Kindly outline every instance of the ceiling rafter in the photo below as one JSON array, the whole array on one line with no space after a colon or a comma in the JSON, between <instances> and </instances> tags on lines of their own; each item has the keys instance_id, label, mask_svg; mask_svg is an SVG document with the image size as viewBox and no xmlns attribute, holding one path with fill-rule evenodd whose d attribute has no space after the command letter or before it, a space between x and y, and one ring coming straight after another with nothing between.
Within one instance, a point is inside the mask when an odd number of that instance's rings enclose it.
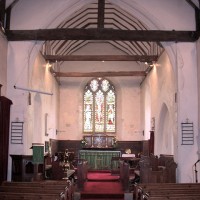
<instances>
[{"instance_id":1,"label":"ceiling rafter","mask_svg":"<svg viewBox=\"0 0 200 200\"><path fill-rule=\"evenodd\" d=\"M188 42L192 42L196 41L199 37L199 32L195 31L178 31L172 30L174 31L150 30L116 30L107 28L106 30L104 27L105 3L105 0L98 0L97 9L98 9L97 24L97 29L68 28L50 29L26 30L6 30L6 34L9 41L14 41L37 40L94 40L109 40L132 41L143 41L147 42L150 41L161 42L165 41ZM197 13L197 9L194 5L191 0L186 0L190 5L194 7L194 8ZM106 3L108 5L112 5L107 3Z\"/></svg>"},{"instance_id":2,"label":"ceiling rafter","mask_svg":"<svg viewBox=\"0 0 200 200\"><path fill-rule=\"evenodd\" d=\"M98 28L100 19L102 24L104 20L104 28L115 29L119 30L122 29L128 30L135 29L147 30L147 27L138 20L131 16L126 12L111 4L106 2L105 5L98 6L99 1L98 3L88 5L82 8L81 10L58 26L58 28L70 28L83 29ZM52 48L53 55L70 55L74 53L86 45L92 42L100 42L109 43L116 48L129 55L136 55L137 61L143 60L143 57L141 59L139 55L143 56L145 55L159 55L161 51L159 49L163 47L155 48L156 44L155 42L131 41L126 41L108 40L104 41L90 40L53 40L55 41L50 41ZM100 12L103 13L103 9L105 14L100 14ZM115 20L116 16L118 20ZM114 59L118 61L118 58ZM48 54L47 52L43 54ZM103 1L100 1L101 4Z\"/></svg>"},{"instance_id":3,"label":"ceiling rafter","mask_svg":"<svg viewBox=\"0 0 200 200\"><path fill-rule=\"evenodd\" d=\"M98 28L104 28L104 16L105 4L105 0L98 0Z\"/></svg>"},{"instance_id":4,"label":"ceiling rafter","mask_svg":"<svg viewBox=\"0 0 200 200\"><path fill-rule=\"evenodd\" d=\"M104 0L97 0L97 3L93 3L82 8L78 12L74 13L71 17L62 22L57 28L53 29L23 30L6 30L6 36L9 41L28 41L26 40L47 41L51 46L51 54L57 53L54 56L44 52L45 59L51 62L60 61L62 62L67 61L131 61L148 62L156 62L159 56L162 52L162 47L160 42L195 42L199 37L199 29L193 31L181 30L183 31L175 30L148 30L148 27L129 13L125 12L120 8ZM91 42L102 42L109 43L115 47L118 48L127 55L69 55L74 53L79 49ZM121 71L119 72L102 72L86 73L66 72L68 73L60 72L55 72L57 77L73 77L100 76L112 76L145 76L147 71L135 71L127 72ZM199 12L197 13L197 9L195 6L196 21L199 20ZM190 0L186 0L190 5L194 7Z\"/></svg>"}]
</instances>

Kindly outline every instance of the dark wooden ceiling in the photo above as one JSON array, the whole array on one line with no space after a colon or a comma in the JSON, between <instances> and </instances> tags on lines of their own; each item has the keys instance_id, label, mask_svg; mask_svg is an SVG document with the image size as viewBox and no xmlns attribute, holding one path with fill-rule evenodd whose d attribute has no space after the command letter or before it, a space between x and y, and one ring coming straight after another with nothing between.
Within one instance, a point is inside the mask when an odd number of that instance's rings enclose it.
<instances>
[{"instance_id":1,"label":"dark wooden ceiling","mask_svg":"<svg viewBox=\"0 0 200 200\"><path fill-rule=\"evenodd\" d=\"M104 0L97 0L96 3L87 4L62 22L59 26L54 29L26 30L10 30L7 22L5 26L7 28L5 33L9 41L41 40L45 41L42 52L45 59L51 62L80 61L96 61L100 60L111 61L128 61L147 62L149 63L156 62L163 50L161 43L165 41L186 42L195 42L199 37L199 25L196 26L197 30L191 31L174 31L150 30L144 23L140 21L133 15L125 11L119 7ZM78 50L91 43L98 43L100 42L107 43L124 53L121 55L74 55ZM200 14L199 10L192 0L185 0L195 9L196 24L199 24ZM7 11L10 14L12 6L19 1L15 0ZM140 76L147 73L136 73L138 72L132 74ZM1 3L0 8L2 14L2 7L5 6L5 3ZM60 77L60 73L53 72ZM3 17L1 13L1 20ZM6 18L9 19L10 15ZM0 2L5 2L4 0Z\"/></svg>"},{"instance_id":2,"label":"dark wooden ceiling","mask_svg":"<svg viewBox=\"0 0 200 200\"><path fill-rule=\"evenodd\" d=\"M48 34L44 32L40 35L37 29L37 37L48 35L51 40L45 43L47 51L53 52L52 55L48 55L48 53L44 51L44 56L47 60L52 61L85 60L109 60L116 61L125 60L130 61L149 62L156 61L163 50L162 45L157 41L156 36L160 35L160 32L152 32L152 34L147 33L149 38L145 40L147 27L135 17L126 12L120 8L107 2L101 1L103 0L85 6L60 24L56 30L48 30ZM117 55L97 55L73 56L71 55L89 43L97 43L102 42L111 44L114 47L122 51L125 55L120 57ZM149 41L150 35L152 36L152 41Z\"/></svg>"}]
</instances>

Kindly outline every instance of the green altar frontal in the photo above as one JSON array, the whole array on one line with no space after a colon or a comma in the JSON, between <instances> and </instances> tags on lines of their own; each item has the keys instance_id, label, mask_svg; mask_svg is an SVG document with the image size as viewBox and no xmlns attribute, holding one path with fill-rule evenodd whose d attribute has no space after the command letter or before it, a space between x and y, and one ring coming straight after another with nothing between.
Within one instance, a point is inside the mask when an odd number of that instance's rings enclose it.
<instances>
[{"instance_id":1,"label":"green altar frontal","mask_svg":"<svg viewBox=\"0 0 200 200\"><path fill-rule=\"evenodd\" d=\"M121 157L121 151L109 150L80 150L79 153L79 157L80 159L84 159L88 161L89 169L90 170L111 170L111 161L113 157ZM117 166L117 163L116 164Z\"/></svg>"}]
</instances>

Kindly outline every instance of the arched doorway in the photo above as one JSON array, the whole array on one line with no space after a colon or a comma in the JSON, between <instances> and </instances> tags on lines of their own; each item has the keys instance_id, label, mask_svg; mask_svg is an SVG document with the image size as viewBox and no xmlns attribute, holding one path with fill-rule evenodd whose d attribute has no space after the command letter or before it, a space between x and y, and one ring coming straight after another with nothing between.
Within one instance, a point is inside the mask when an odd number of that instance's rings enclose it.
<instances>
[{"instance_id":1,"label":"arched doorway","mask_svg":"<svg viewBox=\"0 0 200 200\"><path fill-rule=\"evenodd\" d=\"M173 138L172 131L170 127L170 122L169 111L166 104L164 103L163 103L160 114L159 118L158 129L157 128L158 132L156 134L155 140L156 146L155 144L156 154L163 154L161 153L168 154L173 154Z\"/></svg>"}]
</instances>

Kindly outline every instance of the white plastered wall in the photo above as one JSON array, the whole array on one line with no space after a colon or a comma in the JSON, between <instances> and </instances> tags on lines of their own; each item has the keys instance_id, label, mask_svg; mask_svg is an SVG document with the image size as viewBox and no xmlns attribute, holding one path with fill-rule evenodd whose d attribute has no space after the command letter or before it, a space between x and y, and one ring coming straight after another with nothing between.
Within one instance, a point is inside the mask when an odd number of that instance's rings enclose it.
<instances>
[{"instance_id":1,"label":"white plastered wall","mask_svg":"<svg viewBox=\"0 0 200 200\"><path fill-rule=\"evenodd\" d=\"M178 164L177 173L177 182L194 182L194 172L193 165L198 158L197 151L197 147L198 145L196 140L194 141L194 145L186 146L181 145L181 139L182 133L180 127L182 122L189 118L194 124L194 137L195 139L198 133L197 96L197 78L196 47L196 43L162 43L168 54L174 73L176 79L175 84L177 95L177 101L178 107L175 106L175 114L177 117L173 122L173 127L168 127L176 134L171 136L174 146L172 150L174 149L175 160ZM188 5L187 2L181 1L147 1L146 0L137 2L124 1L122 6L131 12L130 10L135 10L132 12L141 18L151 29L172 30L172 29L179 30L195 30L195 23L194 12L191 6ZM153 99L151 111L152 116L157 114L158 122L159 120L159 111L156 111L159 106L155 104ZM159 143L156 143L155 149L159 149ZM166 112L168 113L171 107L167 107ZM157 90L152 97L157 96ZM189 159L185 160L186 154ZM156 82L158 77L156 77L154 82ZM162 144L167 144L164 140ZM118 5L119 1L116 2Z\"/></svg>"},{"instance_id":2,"label":"white plastered wall","mask_svg":"<svg viewBox=\"0 0 200 200\"><path fill-rule=\"evenodd\" d=\"M13 101L13 105L11 107L11 121L19 121L23 122L23 144L10 144L9 149L9 154L26 155L32 155L32 149L30 149L33 143L45 143L45 141L49 141L49 138L56 138L56 130L58 126L58 118L59 96L59 92L58 85L46 66L46 63L39 50L41 48L41 44L36 44L32 42L13 42L9 43L8 58L8 80L9 78L7 97ZM8 180L12 179L11 178L11 160L9 156ZM53 95L48 95L41 93L43 92L48 93ZM20 47L20 51L14 51L14 49L19 49ZM45 115L47 115L47 121L45 121ZM30 97L28 91L30 89ZM16 86L16 89L13 88Z\"/></svg>"},{"instance_id":3,"label":"white plastered wall","mask_svg":"<svg viewBox=\"0 0 200 200\"><path fill-rule=\"evenodd\" d=\"M116 135L118 140L133 140L135 141L143 139L140 123L140 88L139 86L142 79L141 78L125 77L107 77L114 85L116 90L117 98L117 126ZM82 122L83 112L83 94L84 88L86 84L92 77L84 78L71 78L67 77L61 80L60 93L60 119L58 135L58 139L82 139L83 135L83 126ZM139 69L143 67L134 62L93 62L90 61L86 62L66 62L61 66L63 71L70 72L77 72L81 70L83 72L94 72L109 71L131 71L134 66ZM111 45L107 44L90 44L75 53L79 55L86 54L92 55L93 54L104 54L108 55L113 54L118 55L116 54L122 53Z\"/></svg>"},{"instance_id":4,"label":"white plastered wall","mask_svg":"<svg viewBox=\"0 0 200 200\"><path fill-rule=\"evenodd\" d=\"M176 45L178 50L177 53L177 63L178 85L178 100L177 98L178 104L178 125L177 123L178 130L177 153L177 160L180 166L177 172L180 182L194 182L194 170L193 166L198 158L197 149L198 151L198 146L196 138L198 134L198 105L197 72L197 63L196 44L194 43L186 44L188 43L180 43ZM189 122L193 122L194 134L194 145L182 145L182 134L181 123L185 122L189 119ZM187 162L185 158L186 158L187 156Z\"/></svg>"},{"instance_id":5,"label":"white plastered wall","mask_svg":"<svg viewBox=\"0 0 200 200\"><path fill-rule=\"evenodd\" d=\"M0 84L2 85L1 92L1 96L6 96L7 80L7 58L6 60L7 56L7 44L8 46L7 40L2 32L0 30L0 62L1 60L0 69Z\"/></svg>"},{"instance_id":6,"label":"white plastered wall","mask_svg":"<svg viewBox=\"0 0 200 200\"><path fill-rule=\"evenodd\" d=\"M150 116L148 121L142 120L144 123L145 121L144 127L149 126L149 123L153 117L155 120L155 146L154 150L156 155L163 154L174 154L174 136L177 135L176 121L177 115L175 99L176 88L176 84L173 69L165 51L161 56L158 61L154 66L152 70L143 83L141 88L142 98L146 99L146 96L150 95L151 99L149 100L150 104L143 101L141 107L143 107L143 119L146 117L146 110L151 111ZM165 122L168 125L167 130L163 134L163 129L166 125ZM148 138L150 137L150 133L145 131L145 137ZM166 122L165 114L169 115ZM169 139L173 137L173 140Z\"/></svg>"}]
</instances>

